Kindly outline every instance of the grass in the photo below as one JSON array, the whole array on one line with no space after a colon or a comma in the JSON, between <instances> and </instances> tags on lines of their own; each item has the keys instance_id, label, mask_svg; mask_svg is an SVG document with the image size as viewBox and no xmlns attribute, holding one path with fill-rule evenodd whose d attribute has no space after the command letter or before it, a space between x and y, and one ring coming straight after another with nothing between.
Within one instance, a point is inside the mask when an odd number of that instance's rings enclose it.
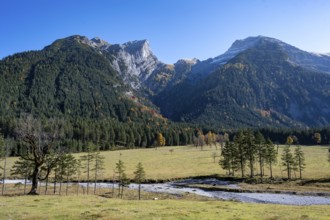
<instances>
[{"instance_id":1,"label":"grass","mask_svg":"<svg viewBox=\"0 0 330 220\"><path fill-rule=\"evenodd\" d=\"M291 219L307 220L312 219L330 219L330 210L329 205L319 206L295 206L264 204L253 204L230 201L216 201L209 198L200 197L192 194L174 195L141 192L143 200L137 202L137 191L125 190L124 199L113 198L109 189L97 189L97 195L82 195L83 191L81 188L78 196L74 185L69 188L69 196L65 196L65 185L64 183L62 196L57 195L25 196L10 196L0 197L0 219L110 219L237 219L264 219L268 220ZM164 147L156 149L141 149L101 152L105 157L105 168L103 179L112 179L116 162L120 159L125 162L127 175L133 179L133 173L138 162L142 162L148 179L157 180L165 180L195 176L202 176L218 174L223 176L227 173L218 166L219 155L214 163L213 158L213 152L220 153L219 149L204 147L203 151L192 146L180 146L178 147ZM303 146L307 165L302 177L313 183L313 179L325 179L325 182L320 181L308 186L313 188L329 189L330 168L327 159L327 147L313 146L309 147ZM281 167L278 163L274 168L274 174L279 178L285 177L285 172L281 172ZM5 187L13 189L12 193L6 192L11 195L22 193L22 185L19 189L9 185ZM297 183L289 182L285 187L290 190L296 189ZM278 189L284 186L261 184L260 189L272 187ZM8 158L8 166L12 165L16 158ZM280 146L279 153L279 162L282 150ZM84 154L74 154L77 158ZM245 188L253 188L253 185L249 185ZM156 201L151 199L156 197L160 199ZM48 193L52 194L51 185ZM41 193L45 189L41 188ZM90 193L94 192L91 188Z\"/></svg>"},{"instance_id":2,"label":"grass","mask_svg":"<svg viewBox=\"0 0 330 220\"><path fill-rule=\"evenodd\" d=\"M238 219L265 219L269 220L284 219L297 219L306 220L311 219L315 220L330 219L330 211L329 206L291 206L264 204L250 204L228 201L205 201L183 200L160 200L156 201L150 200L130 200L110 199L102 197L81 195L82 196L37 196L0 197L0 219L20 219L24 220L35 219L123 219Z\"/></svg>"},{"instance_id":3,"label":"grass","mask_svg":"<svg viewBox=\"0 0 330 220\"><path fill-rule=\"evenodd\" d=\"M102 152L102 154L105 158L105 167L106 169L100 179L111 180L113 176L116 162L120 159L125 163L126 169L126 173L130 179L134 177L133 173L139 161L142 163L146 172L146 178L154 180L165 180L183 178L195 176L204 176L217 174L226 175L226 171L221 168L218 164L220 152L219 147L217 151L214 146L211 148L206 146L202 152L199 148L191 146L180 146L176 147L166 147L147 149L140 149L113 151ZM328 147L316 146L302 146L306 160L306 167L303 173L303 179L321 179L323 178L330 179L330 165L327 161L328 151ZM280 159L283 147L282 145L279 149L278 162L273 168L274 177L286 178L286 172L282 170L281 161ZM17 158L8 158L8 166L9 168ZM215 151L218 156L214 164L213 155ZM74 154L78 158L84 153ZM269 171L266 167L265 171L267 176ZM82 179L87 177L83 174Z\"/></svg>"}]
</instances>

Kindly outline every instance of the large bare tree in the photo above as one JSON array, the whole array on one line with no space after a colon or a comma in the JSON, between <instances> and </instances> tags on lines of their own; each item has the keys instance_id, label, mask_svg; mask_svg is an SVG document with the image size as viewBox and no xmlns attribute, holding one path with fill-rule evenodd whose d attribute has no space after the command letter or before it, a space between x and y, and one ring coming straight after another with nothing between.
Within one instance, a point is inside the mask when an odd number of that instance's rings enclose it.
<instances>
[{"instance_id":1,"label":"large bare tree","mask_svg":"<svg viewBox=\"0 0 330 220\"><path fill-rule=\"evenodd\" d=\"M38 195L37 191L38 185L39 180L45 180L48 176L52 169L47 170L44 177L41 177L41 168L45 163L48 158L47 156L53 151L56 145L57 141L61 135L61 124L53 120L48 120L47 124L43 123L39 120L30 115L23 115L19 120L16 129L16 133L18 138L24 145L24 149L20 156L24 160L31 161L32 171L33 169L31 176L32 184L30 192L27 194L34 195Z\"/></svg>"}]
</instances>

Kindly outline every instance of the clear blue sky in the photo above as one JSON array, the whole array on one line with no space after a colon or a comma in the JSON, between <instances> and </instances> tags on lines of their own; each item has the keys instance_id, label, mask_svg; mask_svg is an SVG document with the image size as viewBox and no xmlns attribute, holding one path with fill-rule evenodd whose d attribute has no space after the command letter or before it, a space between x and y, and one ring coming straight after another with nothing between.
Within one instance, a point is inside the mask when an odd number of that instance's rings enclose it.
<instances>
[{"instance_id":1,"label":"clear blue sky","mask_svg":"<svg viewBox=\"0 0 330 220\"><path fill-rule=\"evenodd\" d=\"M58 39L77 34L86 36L90 38L97 36L111 43L122 43L133 40L147 39L155 55L162 61L168 63L173 63L181 58L190 58L195 57L202 60L219 55L225 52L236 39L243 39L249 36L263 35L276 38L307 51L315 52L330 53L330 0L324 0L87 0L0 0L0 58L16 53L28 50L38 50Z\"/></svg>"}]
</instances>

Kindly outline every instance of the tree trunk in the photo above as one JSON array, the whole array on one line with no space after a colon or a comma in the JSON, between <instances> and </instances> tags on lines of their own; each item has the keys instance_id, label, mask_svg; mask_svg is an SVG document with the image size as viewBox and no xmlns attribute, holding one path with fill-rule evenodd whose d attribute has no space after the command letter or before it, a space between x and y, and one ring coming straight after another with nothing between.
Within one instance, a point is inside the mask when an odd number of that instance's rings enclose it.
<instances>
[{"instance_id":1,"label":"tree trunk","mask_svg":"<svg viewBox=\"0 0 330 220\"><path fill-rule=\"evenodd\" d=\"M26 188L27 184L28 174L26 173L24 181L24 196L26 193Z\"/></svg>"},{"instance_id":2,"label":"tree trunk","mask_svg":"<svg viewBox=\"0 0 330 220\"><path fill-rule=\"evenodd\" d=\"M250 178L253 178L254 176L254 170L253 161L250 157Z\"/></svg>"},{"instance_id":3,"label":"tree trunk","mask_svg":"<svg viewBox=\"0 0 330 220\"><path fill-rule=\"evenodd\" d=\"M299 156L299 169L300 179L302 179L302 170L301 159Z\"/></svg>"},{"instance_id":4,"label":"tree trunk","mask_svg":"<svg viewBox=\"0 0 330 220\"><path fill-rule=\"evenodd\" d=\"M112 199L114 197L114 193L115 183L115 174L113 174L113 178L112 191Z\"/></svg>"},{"instance_id":5,"label":"tree trunk","mask_svg":"<svg viewBox=\"0 0 330 220\"><path fill-rule=\"evenodd\" d=\"M69 176L67 176L66 190L66 197L68 194L68 190L69 180Z\"/></svg>"},{"instance_id":6,"label":"tree trunk","mask_svg":"<svg viewBox=\"0 0 330 220\"><path fill-rule=\"evenodd\" d=\"M39 181L38 182L38 187L39 185L38 190L39 190L38 194L41 194L41 183L43 182Z\"/></svg>"},{"instance_id":7,"label":"tree trunk","mask_svg":"<svg viewBox=\"0 0 330 220\"><path fill-rule=\"evenodd\" d=\"M2 191L2 197L4 194L5 189L5 185L6 171L6 166L7 152L7 148L6 146L6 151L4 161L3 176Z\"/></svg>"},{"instance_id":8,"label":"tree trunk","mask_svg":"<svg viewBox=\"0 0 330 220\"><path fill-rule=\"evenodd\" d=\"M57 173L55 170L54 183L54 196L56 193L56 183L57 177Z\"/></svg>"},{"instance_id":9,"label":"tree trunk","mask_svg":"<svg viewBox=\"0 0 330 220\"><path fill-rule=\"evenodd\" d=\"M96 194L96 190L97 180L97 169L98 169L96 165L94 180L94 196Z\"/></svg>"},{"instance_id":10,"label":"tree trunk","mask_svg":"<svg viewBox=\"0 0 330 220\"><path fill-rule=\"evenodd\" d=\"M89 171L90 173L89 166L90 166L89 163L90 163L88 158L87 165L87 196L89 193Z\"/></svg>"},{"instance_id":11,"label":"tree trunk","mask_svg":"<svg viewBox=\"0 0 330 220\"><path fill-rule=\"evenodd\" d=\"M63 176L61 174L60 179L60 184L59 191L59 195L61 195L62 186L63 178L62 180Z\"/></svg>"},{"instance_id":12,"label":"tree trunk","mask_svg":"<svg viewBox=\"0 0 330 220\"><path fill-rule=\"evenodd\" d=\"M262 166L263 168L262 163L262 155L259 154L259 158L260 168L260 174L262 178L263 176L263 171Z\"/></svg>"},{"instance_id":13,"label":"tree trunk","mask_svg":"<svg viewBox=\"0 0 330 220\"><path fill-rule=\"evenodd\" d=\"M121 198L123 197L124 186L120 187L122 188L121 195L120 199Z\"/></svg>"},{"instance_id":14,"label":"tree trunk","mask_svg":"<svg viewBox=\"0 0 330 220\"><path fill-rule=\"evenodd\" d=\"M241 174L243 178L244 176L244 168L243 161L242 157L240 162L241 168Z\"/></svg>"},{"instance_id":15,"label":"tree trunk","mask_svg":"<svg viewBox=\"0 0 330 220\"><path fill-rule=\"evenodd\" d=\"M273 178L272 171L272 163L270 161L270 178Z\"/></svg>"},{"instance_id":16,"label":"tree trunk","mask_svg":"<svg viewBox=\"0 0 330 220\"><path fill-rule=\"evenodd\" d=\"M141 195L140 197L141 191L141 183L139 183L139 200L141 199Z\"/></svg>"},{"instance_id":17,"label":"tree trunk","mask_svg":"<svg viewBox=\"0 0 330 220\"><path fill-rule=\"evenodd\" d=\"M48 185L48 183L49 179L47 175L45 186L45 195L47 195Z\"/></svg>"},{"instance_id":18,"label":"tree trunk","mask_svg":"<svg viewBox=\"0 0 330 220\"><path fill-rule=\"evenodd\" d=\"M38 195L37 191L38 187L38 181L39 169L39 165L35 165L34 170L32 174L32 184L30 192L27 194L32 195Z\"/></svg>"}]
</instances>

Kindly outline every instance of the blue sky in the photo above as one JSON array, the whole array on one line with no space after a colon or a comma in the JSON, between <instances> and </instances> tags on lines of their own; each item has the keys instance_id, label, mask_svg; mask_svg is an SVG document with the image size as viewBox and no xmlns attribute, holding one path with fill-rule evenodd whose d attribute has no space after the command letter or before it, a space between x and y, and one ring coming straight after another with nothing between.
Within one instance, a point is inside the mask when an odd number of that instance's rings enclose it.
<instances>
[{"instance_id":1,"label":"blue sky","mask_svg":"<svg viewBox=\"0 0 330 220\"><path fill-rule=\"evenodd\" d=\"M77 34L86 36L90 38L97 36L111 43L122 43L133 40L147 39L155 55L162 61L168 63L173 63L182 58L190 58L195 57L202 60L219 55L225 52L235 40L253 36L262 35L276 38L307 51L315 52L330 53L330 0L324 0L88 0L0 0L0 58L19 52L30 50L38 50L58 39Z\"/></svg>"}]
</instances>

